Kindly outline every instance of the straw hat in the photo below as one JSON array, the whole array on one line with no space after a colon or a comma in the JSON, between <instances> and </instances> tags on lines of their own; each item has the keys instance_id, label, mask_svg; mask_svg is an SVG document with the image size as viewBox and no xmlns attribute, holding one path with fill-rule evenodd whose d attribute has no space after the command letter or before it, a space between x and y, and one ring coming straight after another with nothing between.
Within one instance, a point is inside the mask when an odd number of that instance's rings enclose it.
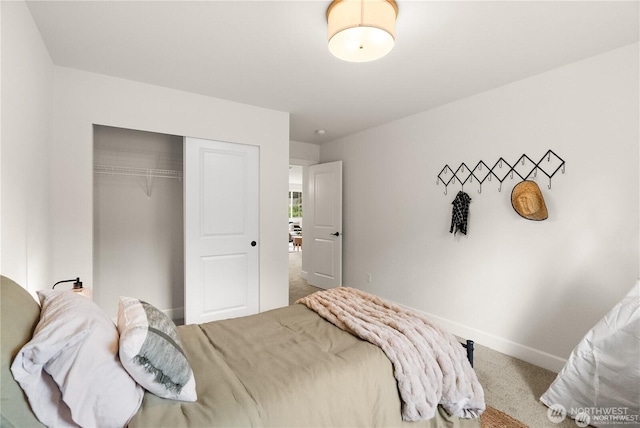
<instances>
[{"instance_id":1,"label":"straw hat","mask_svg":"<svg viewBox=\"0 0 640 428\"><path fill-rule=\"evenodd\" d=\"M522 181L516 185L513 189L511 197L512 206L518 214L527 219L538 221L548 219L548 214L547 209L541 192L536 182L532 181Z\"/></svg>"}]
</instances>

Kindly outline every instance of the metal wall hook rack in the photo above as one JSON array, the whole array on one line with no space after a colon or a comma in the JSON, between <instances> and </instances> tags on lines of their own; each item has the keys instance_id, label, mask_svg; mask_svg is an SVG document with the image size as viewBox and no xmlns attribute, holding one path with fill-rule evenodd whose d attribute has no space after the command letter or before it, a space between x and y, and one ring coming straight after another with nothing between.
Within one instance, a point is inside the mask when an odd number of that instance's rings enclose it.
<instances>
[{"instance_id":1,"label":"metal wall hook rack","mask_svg":"<svg viewBox=\"0 0 640 428\"><path fill-rule=\"evenodd\" d=\"M510 164L501 156L490 169L486 163L481 160L471 169L465 162L461 163L455 171L447 164L444 167L437 176L436 184L443 183L445 187L444 195L447 195L449 184L460 183L463 192L465 183L473 183L474 179L478 184L478 194L482 193L482 184L486 181L492 181L493 176L499 183L498 191L502 192L502 184L507 177L513 179L515 174L523 181L531 177L536 178L539 170L548 178L549 182L547 187L551 190L551 182L554 175L559 171L565 174L565 161L554 152L549 150L541 158L537 163L524 153L514 164Z\"/></svg>"}]
</instances>

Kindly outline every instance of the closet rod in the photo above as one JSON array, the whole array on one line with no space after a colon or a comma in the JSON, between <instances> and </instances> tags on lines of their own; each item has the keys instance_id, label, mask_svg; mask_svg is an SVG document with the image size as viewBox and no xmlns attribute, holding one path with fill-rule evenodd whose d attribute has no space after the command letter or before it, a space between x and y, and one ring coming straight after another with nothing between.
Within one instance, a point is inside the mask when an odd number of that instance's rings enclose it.
<instances>
[{"instance_id":1,"label":"closet rod","mask_svg":"<svg viewBox=\"0 0 640 428\"><path fill-rule=\"evenodd\" d=\"M132 167L101 165L94 165L94 172L100 174L117 175L132 176L147 177L170 178L175 178L182 179L183 176L182 171L159 169Z\"/></svg>"}]
</instances>

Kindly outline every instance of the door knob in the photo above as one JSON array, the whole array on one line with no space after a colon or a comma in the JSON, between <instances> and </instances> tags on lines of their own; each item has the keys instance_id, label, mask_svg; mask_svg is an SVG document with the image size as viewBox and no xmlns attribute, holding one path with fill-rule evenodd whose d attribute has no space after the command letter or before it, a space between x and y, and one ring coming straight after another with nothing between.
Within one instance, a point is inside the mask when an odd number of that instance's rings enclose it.
<instances>
[{"instance_id":1,"label":"door knob","mask_svg":"<svg viewBox=\"0 0 640 428\"><path fill-rule=\"evenodd\" d=\"M334 233L330 234L337 237L340 236L340 233L338 232L336 232Z\"/></svg>"},{"instance_id":2,"label":"door knob","mask_svg":"<svg viewBox=\"0 0 640 428\"><path fill-rule=\"evenodd\" d=\"M256 241L252 241L251 244L252 247L255 247L257 245Z\"/></svg>"}]
</instances>

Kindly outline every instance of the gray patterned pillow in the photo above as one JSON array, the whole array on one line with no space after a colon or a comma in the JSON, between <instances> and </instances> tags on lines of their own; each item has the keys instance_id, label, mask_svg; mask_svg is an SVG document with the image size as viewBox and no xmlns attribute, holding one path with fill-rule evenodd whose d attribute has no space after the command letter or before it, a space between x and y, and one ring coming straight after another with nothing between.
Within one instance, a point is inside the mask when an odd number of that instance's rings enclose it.
<instances>
[{"instance_id":1,"label":"gray patterned pillow","mask_svg":"<svg viewBox=\"0 0 640 428\"><path fill-rule=\"evenodd\" d=\"M168 316L150 304L135 298L125 297L120 297L118 312L118 320L117 325L120 336L119 353L122 364L132 377L143 387L150 392L161 397L183 401L196 401L197 397L193 373L183 349L175 325Z\"/></svg>"}]
</instances>

